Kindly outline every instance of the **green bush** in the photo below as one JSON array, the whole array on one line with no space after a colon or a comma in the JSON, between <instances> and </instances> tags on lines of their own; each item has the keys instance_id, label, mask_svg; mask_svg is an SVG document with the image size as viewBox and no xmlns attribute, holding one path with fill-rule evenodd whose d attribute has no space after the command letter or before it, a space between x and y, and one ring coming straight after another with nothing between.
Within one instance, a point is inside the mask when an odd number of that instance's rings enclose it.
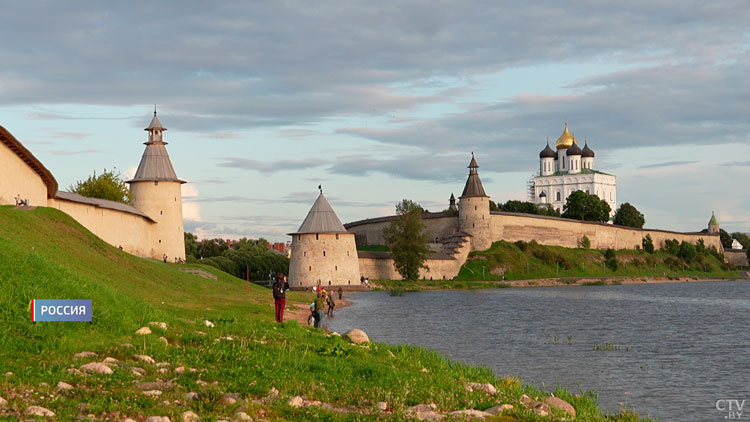
<instances>
[{"instance_id":1,"label":"green bush","mask_svg":"<svg viewBox=\"0 0 750 422\"><path fill-rule=\"evenodd\" d=\"M590 239L585 235L579 240L578 245L579 247L585 249L589 249L591 245Z\"/></svg>"},{"instance_id":2,"label":"green bush","mask_svg":"<svg viewBox=\"0 0 750 422\"><path fill-rule=\"evenodd\" d=\"M697 254L696 247L691 243L685 241L681 241L680 248L678 256L684 260L689 263L695 258Z\"/></svg>"},{"instance_id":3,"label":"green bush","mask_svg":"<svg viewBox=\"0 0 750 422\"><path fill-rule=\"evenodd\" d=\"M642 240L642 244L643 250L644 250L650 254L654 254L654 246L653 241L649 233Z\"/></svg>"}]
</instances>

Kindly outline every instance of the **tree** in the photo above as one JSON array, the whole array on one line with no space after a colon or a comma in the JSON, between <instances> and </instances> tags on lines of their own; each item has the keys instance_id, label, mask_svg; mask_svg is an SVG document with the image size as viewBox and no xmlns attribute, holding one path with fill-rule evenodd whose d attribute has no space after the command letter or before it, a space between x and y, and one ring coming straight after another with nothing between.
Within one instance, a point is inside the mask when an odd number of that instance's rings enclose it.
<instances>
[{"instance_id":1,"label":"tree","mask_svg":"<svg viewBox=\"0 0 750 422\"><path fill-rule=\"evenodd\" d=\"M529 202L514 200L510 200L505 203L495 204L495 207L500 211L530 214L539 215L560 216L559 212L549 204L537 204ZM493 203L491 200L490 205L491 212L493 209Z\"/></svg>"},{"instance_id":2,"label":"tree","mask_svg":"<svg viewBox=\"0 0 750 422\"><path fill-rule=\"evenodd\" d=\"M200 245L197 240L197 236L195 234L188 232L184 232L185 252L186 258L191 258L197 259L198 257L199 249Z\"/></svg>"},{"instance_id":3,"label":"tree","mask_svg":"<svg viewBox=\"0 0 750 422\"><path fill-rule=\"evenodd\" d=\"M427 267L423 264L431 251L427 246L429 235L424 224L421 219L422 208L416 203L408 199L404 199L396 205L397 218L384 228L383 233L385 242L390 248L392 257L397 270L404 280L416 280L419 276L419 270Z\"/></svg>"},{"instance_id":4,"label":"tree","mask_svg":"<svg viewBox=\"0 0 750 422\"><path fill-rule=\"evenodd\" d=\"M89 178L84 181L78 181L69 187L70 191L86 197L96 198L114 201L129 204L134 200L130 189L122 178L120 173L115 170L109 171L104 169L102 174L97 176L96 171Z\"/></svg>"},{"instance_id":5,"label":"tree","mask_svg":"<svg viewBox=\"0 0 750 422\"><path fill-rule=\"evenodd\" d=\"M563 209L562 217L567 218L585 221L596 221L605 222L609 220L609 214L611 210L610 206L605 201L600 199L595 195L588 194L582 191L575 191L568 197Z\"/></svg>"},{"instance_id":6,"label":"tree","mask_svg":"<svg viewBox=\"0 0 750 422\"><path fill-rule=\"evenodd\" d=\"M490 200L489 203L490 211L501 211L501 206L494 202L495 201Z\"/></svg>"},{"instance_id":7,"label":"tree","mask_svg":"<svg viewBox=\"0 0 750 422\"><path fill-rule=\"evenodd\" d=\"M720 229L720 239L721 243L725 250L726 249L731 249L732 242L733 244L732 238L724 229Z\"/></svg>"},{"instance_id":8,"label":"tree","mask_svg":"<svg viewBox=\"0 0 750 422\"><path fill-rule=\"evenodd\" d=\"M650 254L654 253L654 246L652 237L648 233L642 240L642 244L643 250Z\"/></svg>"},{"instance_id":9,"label":"tree","mask_svg":"<svg viewBox=\"0 0 750 422\"><path fill-rule=\"evenodd\" d=\"M691 243L684 241L682 241L680 245L678 256L688 263L692 261L696 257L697 253L696 247Z\"/></svg>"},{"instance_id":10,"label":"tree","mask_svg":"<svg viewBox=\"0 0 750 422\"><path fill-rule=\"evenodd\" d=\"M641 213L632 205L627 202L620 205L616 211L613 218L613 223L617 225L638 228L642 228L645 223L645 219L642 213Z\"/></svg>"}]
</instances>

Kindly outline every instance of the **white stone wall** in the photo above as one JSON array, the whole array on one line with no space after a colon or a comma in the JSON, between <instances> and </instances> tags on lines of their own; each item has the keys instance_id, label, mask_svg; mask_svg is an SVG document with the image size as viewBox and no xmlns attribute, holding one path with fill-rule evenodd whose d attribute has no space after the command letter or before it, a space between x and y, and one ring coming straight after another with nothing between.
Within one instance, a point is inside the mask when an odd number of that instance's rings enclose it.
<instances>
[{"instance_id":1,"label":"white stone wall","mask_svg":"<svg viewBox=\"0 0 750 422\"><path fill-rule=\"evenodd\" d=\"M0 205L15 205L15 198L19 193L23 199L28 199L30 206L47 206L47 187L41 177L13 151L0 142Z\"/></svg>"},{"instance_id":2,"label":"white stone wall","mask_svg":"<svg viewBox=\"0 0 750 422\"><path fill-rule=\"evenodd\" d=\"M535 203L542 203L539 197L540 193L544 191L547 196L547 202L561 212L568 196L578 190L593 194L604 200L610 205L611 211L610 215L613 216L617 206L616 185L616 176L601 173L575 174L566 174L549 176L538 176L534 178L534 185L535 193L534 197Z\"/></svg>"},{"instance_id":3,"label":"white stone wall","mask_svg":"<svg viewBox=\"0 0 750 422\"><path fill-rule=\"evenodd\" d=\"M165 253L169 262L174 262L175 257L185 259L184 232L182 210L181 183L170 181L144 181L131 183L131 191L134 197L133 206L156 221L151 234L151 257L160 261Z\"/></svg>"},{"instance_id":4,"label":"white stone wall","mask_svg":"<svg viewBox=\"0 0 750 422\"><path fill-rule=\"evenodd\" d=\"M291 287L301 287L316 286L319 281L322 286L353 285L359 285L361 276L355 241L354 233L323 233L319 234L292 234L292 248L288 280Z\"/></svg>"}]
</instances>

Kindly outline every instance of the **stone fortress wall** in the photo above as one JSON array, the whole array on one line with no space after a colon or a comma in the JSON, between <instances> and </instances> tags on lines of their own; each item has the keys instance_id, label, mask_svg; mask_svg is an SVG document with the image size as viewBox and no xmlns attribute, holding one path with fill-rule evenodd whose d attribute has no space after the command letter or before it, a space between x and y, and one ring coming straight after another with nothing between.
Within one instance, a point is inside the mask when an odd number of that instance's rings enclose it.
<instances>
[{"instance_id":1,"label":"stone fortress wall","mask_svg":"<svg viewBox=\"0 0 750 422\"><path fill-rule=\"evenodd\" d=\"M315 286L319 283L323 286L342 285L360 285L360 271L357 265L357 253L354 234L349 233L312 233L308 234L293 234L292 256L296 255L298 259L291 259L288 278L291 287L295 288Z\"/></svg>"}]
</instances>

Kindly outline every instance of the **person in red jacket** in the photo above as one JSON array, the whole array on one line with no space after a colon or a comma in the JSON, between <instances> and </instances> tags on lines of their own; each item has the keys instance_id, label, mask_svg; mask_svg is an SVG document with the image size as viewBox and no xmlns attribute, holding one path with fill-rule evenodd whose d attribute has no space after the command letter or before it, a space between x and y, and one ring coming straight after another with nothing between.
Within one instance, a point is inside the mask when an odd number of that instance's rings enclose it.
<instances>
[{"instance_id":1,"label":"person in red jacket","mask_svg":"<svg viewBox=\"0 0 750 422\"><path fill-rule=\"evenodd\" d=\"M282 273L277 273L276 281L273 286L273 294L275 305L275 317L277 322L283 322L284 311L285 307L286 299L286 291L290 288L286 278Z\"/></svg>"}]
</instances>

